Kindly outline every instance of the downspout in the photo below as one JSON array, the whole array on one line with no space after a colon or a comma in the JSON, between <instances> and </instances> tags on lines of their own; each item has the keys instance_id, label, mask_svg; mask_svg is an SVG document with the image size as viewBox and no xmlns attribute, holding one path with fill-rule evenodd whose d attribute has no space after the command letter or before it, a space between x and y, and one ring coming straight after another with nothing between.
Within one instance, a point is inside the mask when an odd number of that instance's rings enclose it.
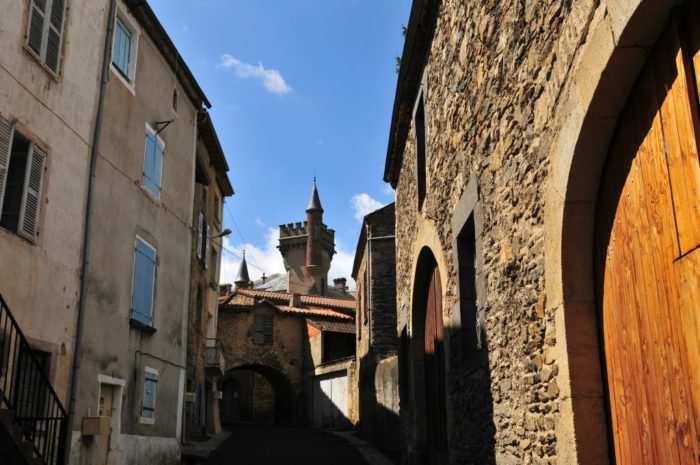
<instances>
[{"instance_id":1,"label":"downspout","mask_svg":"<svg viewBox=\"0 0 700 465\"><path fill-rule=\"evenodd\" d=\"M106 87L109 79L109 70L116 9L116 0L110 0L102 64L101 79L98 98L98 103L93 134L90 163L90 172L88 183L82 251L82 262L78 309L70 388L69 405L66 424L64 454L63 461L64 465L69 465L70 459L77 392L77 387L82 347L86 294L89 265L89 255L92 224L92 214L93 194L96 175L96 166L99 149L99 145L101 134Z\"/></svg>"}]
</instances>

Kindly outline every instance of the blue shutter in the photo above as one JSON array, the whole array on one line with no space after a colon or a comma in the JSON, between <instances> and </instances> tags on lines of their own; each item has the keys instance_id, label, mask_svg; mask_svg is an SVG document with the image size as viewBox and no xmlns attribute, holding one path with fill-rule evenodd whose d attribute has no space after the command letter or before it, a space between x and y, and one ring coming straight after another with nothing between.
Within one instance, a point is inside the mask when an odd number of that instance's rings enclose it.
<instances>
[{"instance_id":1,"label":"blue shutter","mask_svg":"<svg viewBox=\"0 0 700 465\"><path fill-rule=\"evenodd\" d=\"M143 183L145 187L149 189L156 197L160 197L161 187L161 179L163 155L164 145L153 132L147 130L146 138L146 142L144 158L144 179Z\"/></svg>"},{"instance_id":2,"label":"blue shutter","mask_svg":"<svg viewBox=\"0 0 700 465\"><path fill-rule=\"evenodd\" d=\"M161 180L162 176L162 170L164 146L161 140L156 139L155 143L154 164L154 174L153 179L155 184L157 188L157 194L159 197L161 190L162 184Z\"/></svg>"},{"instance_id":3,"label":"blue shutter","mask_svg":"<svg viewBox=\"0 0 700 465\"><path fill-rule=\"evenodd\" d=\"M155 399L157 383L157 375L147 371L145 374L143 403L142 410L142 417L147 418L155 418Z\"/></svg>"},{"instance_id":4,"label":"blue shutter","mask_svg":"<svg viewBox=\"0 0 700 465\"><path fill-rule=\"evenodd\" d=\"M130 62L131 48L132 34L119 18L117 18L112 57L112 62L127 80L131 81L130 72Z\"/></svg>"},{"instance_id":5,"label":"blue shutter","mask_svg":"<svg viewBox=\"0 0 700 465\"><path fill-rule=\"evenodd\" d=\"M135 259L132 298L132 318L146 325L152 325L152 310L154 290L156 265L155 262L156 252L140 240L136 240Z\"/></svg>"}]
</instances>

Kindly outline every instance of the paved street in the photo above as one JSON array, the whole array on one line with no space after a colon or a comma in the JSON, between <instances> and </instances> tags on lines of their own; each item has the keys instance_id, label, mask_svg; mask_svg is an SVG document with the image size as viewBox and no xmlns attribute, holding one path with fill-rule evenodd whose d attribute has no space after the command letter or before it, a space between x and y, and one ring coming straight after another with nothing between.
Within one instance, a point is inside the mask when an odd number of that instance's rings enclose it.
<instances>
[{"instance_id":1,"label":"paved street","mask_svg":"<svg viewBox=\"0 0 700 465\"><path fill-rule=\"evenodd\" d=\"M332 433L301 428L236 425L232 429L232 435L225 441L211 454L209 464L214 465L310 465L367 465L367 463L353 446L340 437Z\"/></svg>"}]
</instances>

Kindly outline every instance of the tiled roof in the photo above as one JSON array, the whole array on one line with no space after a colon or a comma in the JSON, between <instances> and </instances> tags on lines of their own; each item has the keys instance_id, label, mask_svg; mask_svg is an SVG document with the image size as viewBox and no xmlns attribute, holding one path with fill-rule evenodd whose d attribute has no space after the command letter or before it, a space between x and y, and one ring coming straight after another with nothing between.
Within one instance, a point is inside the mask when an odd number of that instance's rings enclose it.
<instances>
[{"instance_id":1,"label":"tiled roof","mask_svg":"<svg viewBox=\"0 0 700 465\"><path fill-rule=\"evenodd\" d=\"M300 303L306 305L347 310L355 310L355 301L351 300L317 296L300 295ZM288 302L292 298L292 294L287 292L277 292L248 289L237 289L236 292L249 297L260 298L264 298L276 302Z\"/></svg>"},{"instance_id":2,"label":"tiled roof","mask_svg":"<svg viewBox=\"0 0 700 465\"><path fill-rule=\"evenodd\" d=\"M311 308L293 307L285 305L275 305L281 312L298 314L303 315L318 316L322 317L335 318L350 321L354 320L352 316L342 313L331 310L320 308Z\"/></svg>"},{"instance_id":3,"label":"tiled roof","mask_svg":"<svg viewBox=\"0 0 700 465\"><path fill-rule=\"evenodd\" d=\"M315 320L307 318L306 320L309 324L322 331L336 332L343 333L350 333L354 334L356 330L355 324L351 322L345 322L323 321Z\"/></svg>"}]
</instances>

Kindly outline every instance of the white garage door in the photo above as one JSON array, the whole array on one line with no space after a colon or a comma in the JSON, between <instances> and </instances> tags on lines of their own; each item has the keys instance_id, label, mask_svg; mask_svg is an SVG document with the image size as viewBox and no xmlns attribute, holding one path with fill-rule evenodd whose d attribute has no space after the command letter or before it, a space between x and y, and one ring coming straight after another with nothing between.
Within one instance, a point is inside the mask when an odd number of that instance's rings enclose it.
<instances>
[{"instance_id":1,"label":"white garage door","mask_svg":"<svg viewBox=\"0 0 700 465\"><path fill-rule=\"evenodd\" d=\"M316 377L314 381L314 426L319 428L340 427L346 426L348 422L348 398L347 375L347 371L342 371Z\"/></svg>"}]
</instances>

